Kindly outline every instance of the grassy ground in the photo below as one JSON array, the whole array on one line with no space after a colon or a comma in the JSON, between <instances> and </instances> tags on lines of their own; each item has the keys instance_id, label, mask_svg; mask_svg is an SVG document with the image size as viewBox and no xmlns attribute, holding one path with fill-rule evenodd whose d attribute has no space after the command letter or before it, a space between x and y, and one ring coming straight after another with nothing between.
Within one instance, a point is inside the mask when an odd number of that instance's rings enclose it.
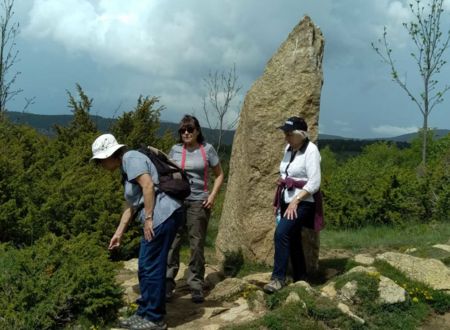
<instances>
[{"instance_id":1,"label":"grassy ground","mask_svg":"<svg viewBox=\"0 0 450 330\"><path fill-rule=\"evenodd\" d=\"M345 316L331 303L323 298L311 296L297 288L288 287L274 295L266 296L266 304L269 310L265 316L255 321L226 329L327 329L331 328L350 329L416 329L431 315L450 312L450 296L434 291L420 283L413 282L387 264L376 262L379 272L399 283L408 291L409 297L406 303L387 306L381 306L375 303L378 295L376 279L359 274L348 280L356 280L361 283L358 292L359 304L352 309L367 322L362 325ZM436 244L450 244L450 221L438 223L422 224L413 223L403 227L367 227L356 230L334 230L326 228L321 234L321 250L327 257L320 260L320 269L333 268L338 270L338 274L342 274L354 263L347 256L363 252L379 253L385 251L397 251L402 252L413 248L417 250L411 254L421 257L432 257L441 260L450 266L450 253L431 247ZM210 220L205 251L207 263L216 264L214 245L218 230L224 194L220 194L218 198ZM235 276L240 277L253 273L270 271L272 267L250 263L245 261ZM289 292L297 290L304 303L283 304ZM189 250L186 243L181 253L182 262L188 263ZM343 258L338 252L333 256L333 250L345 251Z\"/></svg>"},{"instance_id":2,"label":"grassy ground","mask_svg":"<svg viewBox=\"0 0 450 330\"><path fill-rule=\"evenodd\" d=\"M361 229L340 231L325 229L321 234L321 249L346 249L354 251L369 249L390 250L405 250L409 248L422 248L431 246L435 244L443 244L450 243L450 221L440 223L420 224L413 223L408 226L402 227L393 227L389 226L379 227L366 227Z\"/></svg>"}]
</instances>

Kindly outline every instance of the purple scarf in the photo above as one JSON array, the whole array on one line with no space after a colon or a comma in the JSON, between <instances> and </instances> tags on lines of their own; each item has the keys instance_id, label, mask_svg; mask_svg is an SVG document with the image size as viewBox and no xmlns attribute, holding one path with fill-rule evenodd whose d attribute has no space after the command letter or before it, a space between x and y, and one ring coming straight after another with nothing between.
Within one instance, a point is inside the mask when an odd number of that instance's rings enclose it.
<instances>
[{"instance_id":1,"label":"purple scarf","mask_svg":"<svg viewBox=\"0 0 450 330\"><path fill-rule=\"evenodd\" d=\"M274 199L273 206L279 209L280 205L282 196L281 195L284 189L289 189L297 188L302 189L306 183L306 181L298 181L293 179L289 177L284 178L286 179L278 179L277 184L277 188ZM323 200L321 190L312 195L315 201L315 211L314 226L314 230L318 232L323 229L324 225L323 206Z\"/></svg>"}]
</instances>

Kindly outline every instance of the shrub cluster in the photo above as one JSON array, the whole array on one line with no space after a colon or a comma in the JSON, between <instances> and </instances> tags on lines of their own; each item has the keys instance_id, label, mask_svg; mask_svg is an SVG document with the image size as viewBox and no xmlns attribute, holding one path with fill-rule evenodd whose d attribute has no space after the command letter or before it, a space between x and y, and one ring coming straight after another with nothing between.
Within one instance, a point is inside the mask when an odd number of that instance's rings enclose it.
<instances>
[{"instance_id":1,"label":"shrub cluster","mask_svg":"<svg viewBox=\"0 0 450 330\"><path fill-rule=\"evenodd\" d=\"M426 168L418 166L420 153L415 141L410 149L400 149L394 145L386 143L379 143L367 146L359 156L349 159L339 165L332 153L326 149L322 151L324 177L322 187L325 198L325 213L327 225L335 229L352 228L358 228L370 225L403 225L413 222L449 221L450 207L450 136L431 142L429 161Z\"/></svg>"},{"instance_id":2,"label":"shrub cluster","mask_svg":"<svg viewBox=\"0 0 450 330\"><path fill-rule=\"evenodd\" d=\"M91 236L83 234L69 240L49 234L39 240L32 246L20 249L4 246L0 250L0 291L5 294L0 295L0 329L55 329L82 319L87 319L96 324L103 324L115 318L117 310L122 304L122 293L114 281L115 267L109 260L105 249L98 246Z\"/></svg>"},{"instance_id":3,"label":"shrub cluster","mask_svg":"<svg viewBox=\"0 0 450 330\"><path fill-rule=\"evenodd\" d=\"M0 121L0 279L0 329L51 329L84 319L100 325L114 317L121 304L121 293L114 281L115 275L112 259L125 259L137 255L141 228L136 224L131 226L124 237L122 247L118 252L108 256L107 247L119 221L123 206L123 190L120 183L120 173L110 173L89 162L91 155L91 143L100 133L89 115L92 101L78 85L78 98L73 97L69 92L69 104L74 114L72 122L66 127L55 127L55 137L47 137L26 126L13 124L5 119ZM162 108L155 108L157 98L140 97L135 109L119 117L110 131L130 148L137 148L142 143L162 148L172 145L173 139L169 133L157 141L155 133L159 126L159 113Z\"/></svg>"}]
</instances>

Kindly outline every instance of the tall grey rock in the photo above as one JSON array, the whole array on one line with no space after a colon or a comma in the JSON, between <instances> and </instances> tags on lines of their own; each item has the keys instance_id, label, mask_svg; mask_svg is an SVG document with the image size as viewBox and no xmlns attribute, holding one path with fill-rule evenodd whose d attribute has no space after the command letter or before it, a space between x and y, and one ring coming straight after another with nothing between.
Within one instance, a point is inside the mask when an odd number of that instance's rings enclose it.
<instances>
[{"instance_id":1,"label":"tall grey rock","mask_svg":"<svg viewBox=\"0 0 450 330\"><path fill-rule=\"evenodd\" d=\"M230 165L229 179L216 244L216 249L219 256L228 251L236 251L241 249L246 259L271 264L273 260L273 234L275 225L272 204L277 179L279 175L279 167L285 144L283 132L277 129L288 117L295 115L303 117L308 123L311 141L316 142L318 135L318 124L321 88L323 83L322 62L324 47L324 39L322 33L306 15L289 35L268 63L263 74L253 85L245 98L238 127L234 139ZM313 235L313 244L317 238Z\"/></svg>"}]
</instances>

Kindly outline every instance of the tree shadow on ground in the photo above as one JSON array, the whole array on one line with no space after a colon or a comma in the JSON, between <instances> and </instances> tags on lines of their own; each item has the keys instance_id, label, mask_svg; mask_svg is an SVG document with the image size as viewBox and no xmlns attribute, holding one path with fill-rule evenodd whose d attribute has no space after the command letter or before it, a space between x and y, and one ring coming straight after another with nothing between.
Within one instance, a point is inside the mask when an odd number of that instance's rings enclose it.
<instances>
[{"instance_id":1,"label":"tree shadow on ground","mask_svg":"<svg viewBox=\"0 0 450 330\"><path fill-rule=\"evenodd\" d=\"M190 287L186 284L177 283L177 287L173 297L170 301L166 303L167 317L166 321L167 321L169 327L176 327L202 318L208 308L218 308L223 306L222 302L207 299L202 303L198 304L191 302ZM208 291L204 293L207 295Z\"/></svg>"},{"instance_id":2,"label":"tree shadow on ground","mask_svg":"<svg viewBox=\"0 0 450 330\"><path fill-rule=\"evenodd\" d=\"M349 258L329 258L325 259L319 259L319 267L318 272L309 278L310 284L315 285L322 285L324 284L334 277L346 272L348 266Z\"/></svg>"}]
</instances>

